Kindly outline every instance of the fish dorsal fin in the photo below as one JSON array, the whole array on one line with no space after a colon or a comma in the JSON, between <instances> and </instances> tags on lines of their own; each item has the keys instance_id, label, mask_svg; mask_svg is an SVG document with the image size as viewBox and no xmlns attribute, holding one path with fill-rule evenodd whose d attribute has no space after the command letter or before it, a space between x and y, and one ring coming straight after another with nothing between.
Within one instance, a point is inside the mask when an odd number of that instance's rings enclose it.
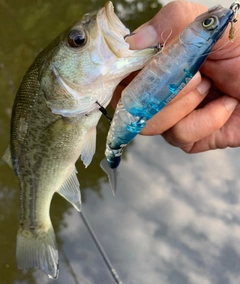
<instances>
[{"instance_id":1,"label":"fish dorsal fin","mask_svg":"<svg viewBox=\"0 0 240 284\"><path fill-rule=\"evenodd\" d=\"M96 127L92 127L88 132L84 138L84 139L82 146L81 155L81 159L86 168L87 167L91 162L96 149Z\"/></svg>"},{"instance_id":2,"label":"fish dorsal fin","mask_svg":"<svg viewBox=\"0 0 240 284\"><path fill-rule=\"evenodd\" d=\"M70 175L59 190L57 192L73 205L80 213L81 210L81 200L80 185L76 174L77 172L76 168L74 166L74 169Z\"/></svg>"},{"instance_id":3,"label":"fish dorsal fin","mask_svg":"<svg viewBox=\"0 0 240 284\"><path fill-rule=\"evenodd\" d=\"M11 168L13 168L12 164L11 153L10 149L10 145L8 145L7 149L6 149L4 154L2 158L2 160L6 162Z\"/></svg>"}]
</instances>

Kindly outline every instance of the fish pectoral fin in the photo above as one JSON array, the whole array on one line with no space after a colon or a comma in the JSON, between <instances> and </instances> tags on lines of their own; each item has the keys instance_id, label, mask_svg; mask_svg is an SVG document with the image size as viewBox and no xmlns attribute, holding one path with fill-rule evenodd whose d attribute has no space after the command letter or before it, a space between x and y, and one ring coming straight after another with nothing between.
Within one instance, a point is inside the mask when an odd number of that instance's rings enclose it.
<instances>
[{"instance_id":1,"label":"fish pectoral fin","mask_svg":"<svg viewBox=\"0 0 240 284\"><path fill-rule=\"evenodd\" d=\"M84 138L83 144L82 145L81 155L81 159L86 168L87 167L91 162L96 149L96 127L92 127L87 133Z\"/></svg>"},{"instance_id":2,"label":"fish pectoral fin","mask_svg":"<svg viewBox=\"0 0 240 284\"><path fill-rule=\"evenodd\" d=\"M11 154L10 145L8 145L7 149L6 149L4 154L2 158L2 160L6 162L12 169L13 167L11 158Z\"/></svg>"},{"instance_id":3,"label":"fish pectoral fin","mask_svg":"<svg viewBox=\"0 0 240 284\"><path fill-rule=\"evenodd\" d=\"M49 277L53 279L57 279L59 270L58 265L58 252L55 237L52 224L49 229L45 230L37 228L33 230L28 228L19 228L17 236L17 244L16 255L18 267L20 269L38 268L45 272Z\"/></svg>"},{"instance_id":4,"label":"fish pectoral fin","mask_svg":"<svg viewBox=\"0 0 240 284\"><path fill-rule=\"evenodd\" d=\"M117 172L116 168L110 168L106 159L103 159L100 164L100 165L103 170L108 176L109 181L111 186L112 192L114 196L116 195L117 181Z\"/></svg>"},{"instance_id":5,"label":"fish pectoral fin","mask_svg":"<svg viewBox=\"0 0 240 284\"><path fill-rule=\"evenodd\" d=\"M69 202L80 212L81 210L81 200L80 185L76 174L77 172L76 168L74 166L74 169L70 176L67 179L62 186L57 192Z\"/></svg>"}]
</instances>

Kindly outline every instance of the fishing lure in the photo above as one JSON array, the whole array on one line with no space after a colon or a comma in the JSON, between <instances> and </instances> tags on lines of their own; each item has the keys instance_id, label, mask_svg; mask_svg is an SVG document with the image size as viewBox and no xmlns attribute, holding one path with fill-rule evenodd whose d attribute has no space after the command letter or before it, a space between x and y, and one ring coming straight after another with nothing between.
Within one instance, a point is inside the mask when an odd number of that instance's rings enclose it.
<instances>
[{"instance_id":1,"label":"fishing lure","mask_svg":"<svg viewBox=\"0 0 240 284\"><path fill-rule=\"evenodd\" d=\"M146 126L146 121L150 119L171 101L186 85L198 71L217 41L223 34L229 23L231 23L231 29L229 34L229 38L233 38L234 34L234 24L236 21L236 13L240 7L239 2L234 2L229 8L225 8L220 5L215 6L199 16L186 28L155 56L151 60L124 90L121 98L117 106L107 138L105 154L106 159L101 162L101 167L108 175L113 192L115 195L116 187L116 169L121 161L121 157L124 147Z\"/></svg>"}]
</instances>

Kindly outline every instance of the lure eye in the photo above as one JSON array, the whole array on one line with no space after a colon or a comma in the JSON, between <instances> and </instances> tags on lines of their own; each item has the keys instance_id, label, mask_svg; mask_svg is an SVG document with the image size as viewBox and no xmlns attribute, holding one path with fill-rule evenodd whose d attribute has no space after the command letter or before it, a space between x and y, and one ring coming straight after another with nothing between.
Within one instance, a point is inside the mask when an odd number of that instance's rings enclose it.
<instances>
[{"instance_id":1,"label":"lure eye","mask_svg":"<svg viewBox=\"0 0 240 284\"><path fill-rule=\"evenodd\" d=\"M214 17L210 17L208 18L205 20L204 20L202 24L204 28L209 28L213 26L216 20Z\"/></svg>"},{"instance_id":2,"label":"lure eye","mask_svg":"<svg viewBox=\"0 0 240 284\"><path fill-rule=\"evenodd\" d=\"M87 40L86 34L82 31L78 30L73 30L69 33L68 38L68 43L71 47L78 48L84 46Z\"/></svg>"}]
</instances>

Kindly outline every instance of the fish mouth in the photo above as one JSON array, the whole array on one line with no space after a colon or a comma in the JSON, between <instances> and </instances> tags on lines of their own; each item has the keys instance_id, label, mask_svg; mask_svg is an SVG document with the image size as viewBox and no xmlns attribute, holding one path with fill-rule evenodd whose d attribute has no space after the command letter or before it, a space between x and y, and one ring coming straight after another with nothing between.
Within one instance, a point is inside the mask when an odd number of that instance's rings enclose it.
<instances>
[{"instance_id":1,"label":"fish mouth","mask_svg":"<svg viewBox=\"0 0 240 284\"><path fill-rule=\"evenodd\" d=\"M108 46L113 53L118 57L135 57L152 55L156 53L156 48L150 47L145 49L139 50L131 50L129 44L125 41L125 37L130 34L130 30L124 26L124 25L115 13L114 11L114 7L111 1L108 1L102 9L98 13L97 17L101 23L99 26L102 26L102 32L105 40ZM102 17L104 13L105 21L101 20L101 15Z\"/></svg>"},{"instance_id":2,"label":"fish mouth","mask_svg":"<svg viewBox=\"0 0 240 284\"><path fill-rule=\"evenodd\" d=\"M117 34L118 36L119 34L124 41L124 36L125 36L130 33L129 29L124 26L124 25L115 13L114 11L114 7L111 1L108 1L105 5L105 9L106 17L108 21L110 26L111 26L111 30Z\"/></svg>"}]
</instances>

